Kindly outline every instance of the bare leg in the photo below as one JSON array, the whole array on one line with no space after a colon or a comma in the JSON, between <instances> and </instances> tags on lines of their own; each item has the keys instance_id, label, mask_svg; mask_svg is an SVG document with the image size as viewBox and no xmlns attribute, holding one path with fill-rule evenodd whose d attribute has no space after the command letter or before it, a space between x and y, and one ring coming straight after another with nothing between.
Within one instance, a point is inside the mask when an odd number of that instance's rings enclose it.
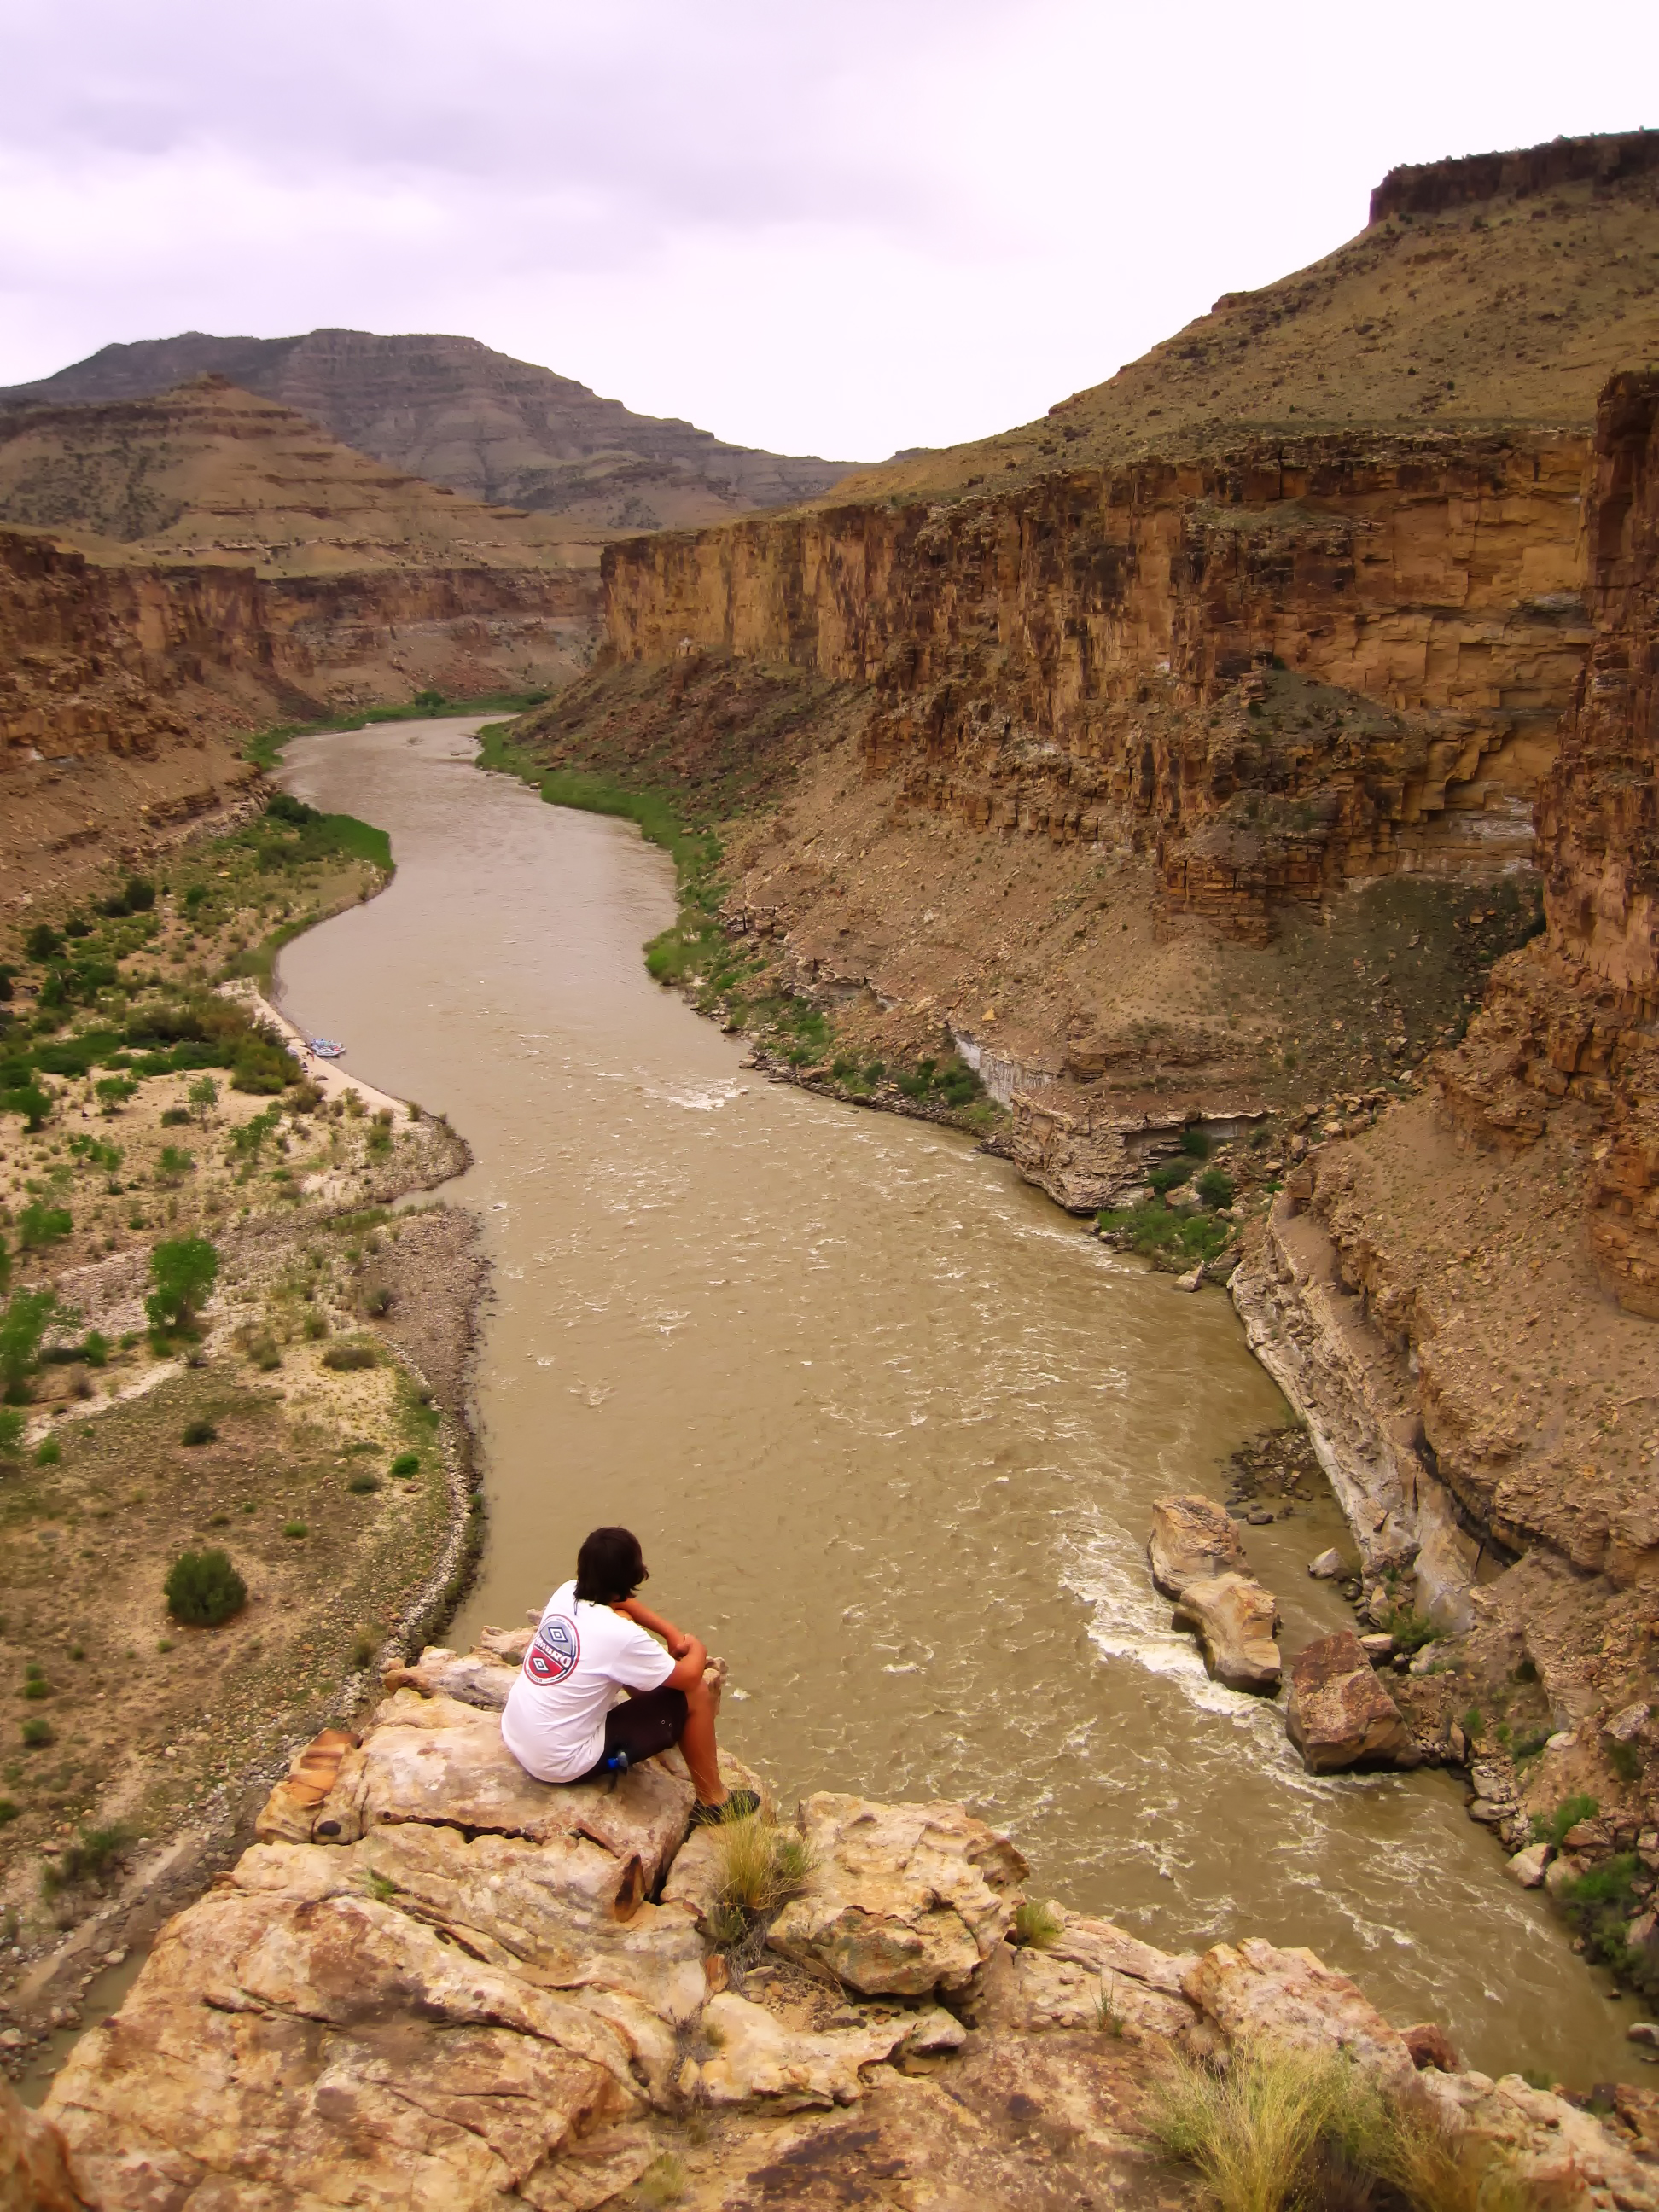
<instances>
[{"instance_id":1,"label":"bare leg","mask_svg":"<svg viewBox=\"0 0 1659 2212\"><path fill-rule=\"evenodd\" d=\"M689 1715L679 1742L700 1802L714 1805L725 1803L728 1792L720 1776L716 1734L716 1722L726 1673L724 1661L712 1662L700 1681L685 1691Z\"/></svg>"}]
</instances>

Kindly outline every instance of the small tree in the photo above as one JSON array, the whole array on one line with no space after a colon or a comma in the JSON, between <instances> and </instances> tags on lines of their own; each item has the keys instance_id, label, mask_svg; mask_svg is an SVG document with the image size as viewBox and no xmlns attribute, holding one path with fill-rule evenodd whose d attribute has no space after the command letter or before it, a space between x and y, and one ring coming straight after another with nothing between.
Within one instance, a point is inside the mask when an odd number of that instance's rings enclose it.
<instances>
[{"instance_id":1,"label":"small tree","mask_svg":"<svg viewBox=\"0 0 1659 2212\"><path fill-rule=\"evenodd\" d=\"M190 1106L196 1110L199 1120L204 1127L209 1113L216 1103L219 1096L218 1086L212 1075L203 1075L189 1085L187 1095Z\"/></svg>"},{"instance_id":2,"label":"small tree","mask_svg":"<svg viewBox=\"0 0 1659 2212\"><path fill-rule=\"evenodd\" d=\"M164 1590L172 1617L182 1626L217 1626L242 1609L246 1601L246 1585L225 1552L220 1548L202 1552L188 1551L179 1556L167 1575Z\"/></svg>"},{"instance_id":3,"label":"small tree","mask_svg":"<svg viewBox=\"0 0 1659 2212\"><path fill-rule=\"evenodd\" d=\"M0 1317L0 1381L9 1399L24 1391L27 1377L35 1364L44 1332L57 1310L57 1297L51 1290L33 1291L21 1291L12 1296Z\"/></svg>"},{"instance_id":4,"label":"small tree","mask_svg":"<svg viewBox=\"0 0 1659 2212\"><path fill-rule=\"evenodd\" d=\"M150 1257L150 1272L155 1288L146 1301L146 1313L154 1329L187 1331L196 1328L200 1309L211 1293L217 1276L219 1256L212 1243L198 1237L168 1240L154 1247Z\"/></svg>"}]
</instances>

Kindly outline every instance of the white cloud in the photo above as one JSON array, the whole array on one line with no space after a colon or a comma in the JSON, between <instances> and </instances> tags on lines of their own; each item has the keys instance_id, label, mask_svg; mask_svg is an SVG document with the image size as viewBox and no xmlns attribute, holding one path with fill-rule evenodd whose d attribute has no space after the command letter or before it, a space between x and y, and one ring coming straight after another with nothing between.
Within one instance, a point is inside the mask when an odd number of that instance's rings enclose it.
<instances>
[{"instance_id":1,"label":"white cloud","mask_svg":"<svg viewBox=\"0 0 1659 2212\"><path fill-rule=\"evenodd\" d=\"M475 0L465 10L425 0L300 0L276 14L186 0L14 1L8 31L9 109L0 161L0 382L44 374L106 343L185 328L271 335L325 325L463 331L653 412L682 414L741 441L860 458L1000 428L1103 376L1228 289L1261 283L1323 253L1363 223L1368 190L1393 163L1634 124L1626 87L1653 82L1659 24L1652 9L1611 0L1579 51L1558 9L1405 0L1387 14L1271 2L1249 12L1212 0L1157 10L1103 0L860 0L813 12L735 0L678 8L663 0Z\"/></svg>"}]
</instances>

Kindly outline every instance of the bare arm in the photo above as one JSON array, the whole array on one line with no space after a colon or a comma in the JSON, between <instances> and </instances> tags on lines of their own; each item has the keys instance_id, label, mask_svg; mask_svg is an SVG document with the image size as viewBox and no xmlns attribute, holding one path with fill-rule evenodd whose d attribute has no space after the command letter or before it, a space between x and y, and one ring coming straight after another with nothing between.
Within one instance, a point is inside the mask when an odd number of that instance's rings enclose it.
<instances>
[{"instance_id":1,"label":"bare arm","mask_svg":"<svg viewBox=\"0 0 1659 2212\"><path fill-rule=\"evenodd\" d=\"M657 1614L637 1598L629 1598L613 1607L648 1632L660 1638L676 1660L684 1656L691 1640L665 1618Z\"/></svg>"}]
</instances>

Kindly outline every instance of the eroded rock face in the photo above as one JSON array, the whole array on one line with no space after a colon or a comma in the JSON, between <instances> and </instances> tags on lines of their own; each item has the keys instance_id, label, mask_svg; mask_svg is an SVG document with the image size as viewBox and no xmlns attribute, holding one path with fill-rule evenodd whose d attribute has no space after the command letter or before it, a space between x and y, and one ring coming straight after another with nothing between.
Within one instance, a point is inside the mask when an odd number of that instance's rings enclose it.
<instances>
[{"instance_id":1,"label":"eroded rock face","mask_svg":"<svg viewBox=\"0 0 1659 2212\"><path fill-rule=\"evenodd\" d=\"M1411 1766L1419 1762L1412 1735L1395 1702L1376 1676L1358 1638L1350 1630L1340 1630L1305 1647L1293 1660L1285 1718L1287 1732L1310 1772L1322 1773L1376 1765Z\"/></svg>"},{"instance_id":2,"label":"eroded rock face","mask_svg":"<svg viewBox=\"0 0 1659 2212\"><path fill-rule=\"evenodd\" d=\"M1154 1504L1152 1528L1148 1547L1154 1584L1164 1595L1178 1601L1191 1583L1204 1577L1244 1573L1247 1565L1235 1522L1221 1504L1200 1493L1167 1498Z\"/></svg>"},{"instance_id":3,"label":"eroded rock face","mask_svg":"<svg viewBox=\"0 0 1659 2212\"><path fill-rule=\"evenodd\" d=\"M1182 1974L1182 1990L1190 2002L1216 2024L1229 2042L1257 2041L1307 2051L1337 2050L1347 2054L1388 2086L1402 2089L1416 2072L1405 2038L1378 2014L1352 1981L1323 1965L1310 1950L1282 1948L1251 1937L1237 1946L1218 1945L1201 1956Z\"/></svg>"},{"instance_id":4,"label":"eroded rock face","mask_svg":"<svg viewBox=\"0 0 1659 2212\"><path fill-rule=\"evenodd\" d=\"M866 1994L915 1996L965 1993L1007 1930L1027 1867L1010 1842L953 1804L879 1806L854 1797L820 1792L802 1807L801 1823L814 1864L803 1893L787 1906L771 1929L770 1945L786 1956L827 1966L842 1982Z\"/></svg>"},{"instance_id":5,"label":"eroded rock face","mask_svg":"<svg viewBox=\"0 0 1659 2212\"><path fill-rule=\"evenodd\" d=\"M70 2184L61 2142L53 2128L23 2106L7 2081L0 2078L0 2212L80 2212L80 2203Z\"/></svg>"}]
</instances>

